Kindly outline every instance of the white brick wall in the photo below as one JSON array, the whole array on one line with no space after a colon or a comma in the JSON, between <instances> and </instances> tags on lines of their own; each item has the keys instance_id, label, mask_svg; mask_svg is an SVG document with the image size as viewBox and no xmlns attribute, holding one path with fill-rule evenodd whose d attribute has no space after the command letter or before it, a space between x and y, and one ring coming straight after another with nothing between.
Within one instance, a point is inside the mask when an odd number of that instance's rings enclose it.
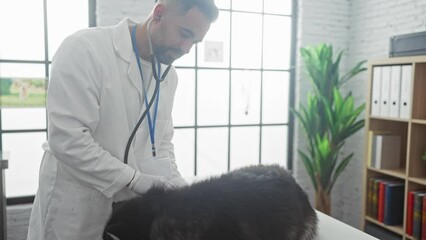
<instances>
[{"instance_id":1,"label":"white brick wall","mask_svg":"<svg viewBox=\"0 0 426 240\"><path fill-rule=\"evenodd\" d=\"M97 24L99 26L103 26L114 25L118 23L124 17L129 17L137 21L141 22L146 19L155 3L155 0L98 0L96 8Z\"/></svg>"},{"instance_id":2,"label":"white brick wall","mask_svg":"<svg viewBox=\"0 0 426 240\"><path fill-rule=\"evenodd\" d=\"M316 45L321 42L332 44L335 51L340 50L347 52L349 39L350 21L350 1L344 0L301 0L298 3L299 14L298 12L298 28L297 45L299 49L308 45ZM298 183L307 191L312 203L314 203L314 190L311 182L306 172L302 162L298 161L297 148L304 149L305 141L303 130L297 127L295 132L294 159L294 172ZM296 88L296 97L295 106L298 107L300 103L305 104L307 94L311 88L311 84L305 74L301 57L299 52L297 52ZM339 186L335 186L336 189L332 193L332 215L337 217L336 213L341 209L342 201L336 193ZM346 66L346 53L341 61L342 69Z\"/></svg>"},{"instance_id":3,"label":"white brick wall","mask_svg":"<svg viewBox=\"0 0 426 240\"><path fill-rule=\"evenodd\" d=\"M389 38L393 35L422 31L426 31L426 0L420 0L298 0L298 29L297 44L298 48L312 44L317 44L321 42L331 43L336 50L345 50L345 54L342 60L342 71L364 59L387 57L388 53ZM355 227L360 227L361 223L362 183L362 159L364 155L364 129L347 142L344 153L356 152L354 158L336 184L332 196L332 215L337 218ZM112 25L118 23L125 15L140 21L145 20L154 4L154 0L97 0L97 22L99 26ZM305 97L310 88L310 84L303 75L303 67L298 53L297 63L296 96L296 106L307 101ZM346 90L352 90L358 105L366 100L367 79L366 72L359 75L346 86ZM296 153L294 159L294 170L298 183L307 190L311 200L313 200L314 191L302 163L297 160ZM297 148L303 146L300 129L296 128L294 152L297 153Z\"/></svg>"},{"instance_id":4,"label":"white brick wall","mask_svg":"<svg viewBox=\"0 0 426 240\"><path fill-rule=\"evenodd\" d=\"M358 0L354 1L346 0L323 0L319 1L309 0L299 0L299 11L298 48L311 44L316 44L323 41L346 51L343 70L347 69L361 60L367 59L383 58L388 56L389 40L391 36L395 35L422 31L426 31L426 0ZM355 227L361 227L361 213L363 188L362 187L365 130L364 129L347 141L343 154L355 152L354 158L337 182L332 195L332 215L337 218ZM367 73L365 72L352 79L344 88L353 92L357 104L365 102L367 97ZM297 106L300 101L304 102L309 86L301 74L300 58L298 58L296 101ZM311 199L313 199L313 192L302 163L297 161L296 154L294 164L298 182L310 192ZM298 129L295 135L296 143L295 149L303 144Z\"/></svg>"}]
</instances>

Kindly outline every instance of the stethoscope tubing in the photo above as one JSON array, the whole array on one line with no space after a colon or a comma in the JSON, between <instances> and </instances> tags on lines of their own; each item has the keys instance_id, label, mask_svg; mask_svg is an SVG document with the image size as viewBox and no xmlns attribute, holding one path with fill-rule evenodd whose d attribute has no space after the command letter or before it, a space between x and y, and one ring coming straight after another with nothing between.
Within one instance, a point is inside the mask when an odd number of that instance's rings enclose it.
<instances>
[{"instance_id":1,"label":"stethoscope tubing","mask_svg":"<svg viewBox=\"0 0 426 240\"><path fill-rule=\"evenodd\" d=\"M158 90L160 83L160 81L156 81L156 82L153 94L149 102L148 107L143 113L141 117L140 117L131 134L126 145L125 153L124 158L124 163L127 164L128 162L128 155L130 147L132 143L134 137L139 127L143 121L155 100Z\"/></svg>"},{"instance_id":2,"label":"stethoscope tubing","mask_svg":"<svg viewBox=\"0 0 426 240\"><path fill-rule=\"evenodd\" d=\"M169 65L161 76L158 76L160 73L157 74L157 69L161 69L158 66L156 70L155 64L156 60L154 56L151 41L149 34L150 25L152 21L152 18L148 24L148 31L147 31L149 43L150 53L151 66L153 74L153 76L155 80L155 86L153 94L145 110L139 119L132 132L127 142L125 150L123 162L126 164L128 163L128 156L130 148L131 145L135 135L141 124L150 110L152 105L154 102L159 91L160 85L160 84L166 77L172 65L171 64ZM132 46L135 37L132 31ZM138 54L136 51L135 54L136 58L138 58ZM158 64L160 65L159 61Z\"/></svg>"}]
</instances>

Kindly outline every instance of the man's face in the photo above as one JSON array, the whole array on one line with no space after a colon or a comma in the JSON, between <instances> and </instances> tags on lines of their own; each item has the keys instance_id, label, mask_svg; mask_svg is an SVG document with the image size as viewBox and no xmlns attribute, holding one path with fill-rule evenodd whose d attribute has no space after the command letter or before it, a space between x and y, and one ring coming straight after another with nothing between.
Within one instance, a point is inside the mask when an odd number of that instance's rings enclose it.
<instances>
[{"instance_id":1,"label":"man's face","mask_svg":"<svg viewBox=\"0 0 426 240\"><path fill-rule=\"evenodd\" d=\"M170 11L164 14L156 25L156 29L153 29L151 37L152 41L154 54L159 61L164 64L172 64L175 60L188 53L194 44L202 41L207 32L210 27L210 22L197 7L194 7L183 14L177 11Z\"/></svg>"}]
</instances>

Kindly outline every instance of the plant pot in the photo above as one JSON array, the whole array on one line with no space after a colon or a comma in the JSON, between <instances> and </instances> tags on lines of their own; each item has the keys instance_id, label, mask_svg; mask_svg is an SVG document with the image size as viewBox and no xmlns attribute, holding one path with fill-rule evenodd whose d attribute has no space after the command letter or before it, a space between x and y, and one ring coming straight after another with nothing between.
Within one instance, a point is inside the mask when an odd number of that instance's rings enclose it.
<instances>
[{"instance_id":1,"label":"plant pot","mask_svg":"<svg viewBox=\"0 0 426 240\"><path fill-rule=\"evenodd\" d=\"M331 204L330 194L329 194L321 189L315 193L315 209L325 214L330 215L331 211L331 209L330 202Z\"/></svg>"}]
</instances>

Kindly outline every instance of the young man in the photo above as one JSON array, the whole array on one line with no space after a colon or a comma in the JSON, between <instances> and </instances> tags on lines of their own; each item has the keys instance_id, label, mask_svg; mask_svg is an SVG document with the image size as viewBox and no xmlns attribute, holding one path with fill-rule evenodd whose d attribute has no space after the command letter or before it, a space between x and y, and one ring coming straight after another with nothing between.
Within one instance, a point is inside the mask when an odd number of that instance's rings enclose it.
<instances>
[{"instance_id":1,"label":"young man","mask_svg":"<svg viewBox=\"0 0 426 240\"><path fill-rule=\"evenodd\" d=\"M177 169L172 142L173 126L171 115L177 80L176 70L172 67L167 71L166 67L184 54L188 53L192 46L203 39L213 21L217 18L218 10L212 0L160 0L156 4L147 20L140 25L126 18L116 26L83 30L72 35L64 41L53 59L47 102L47 108L49 119L48 128L49 132L48 141L42 146L45 151L40 170L39 188L33 206L28 234L28 240L44 240L63 239L68 240L101 239L103 228L111 212L111 206L114 201L127 199L143 193L154 184L162 184L173 187L185 184ZM155 91L155 97L150 111L145 111ZM137 123L143 114L145 117L139 127ZM163 80L159 85L156 79Z\"/></svg>"}]
</instances>

